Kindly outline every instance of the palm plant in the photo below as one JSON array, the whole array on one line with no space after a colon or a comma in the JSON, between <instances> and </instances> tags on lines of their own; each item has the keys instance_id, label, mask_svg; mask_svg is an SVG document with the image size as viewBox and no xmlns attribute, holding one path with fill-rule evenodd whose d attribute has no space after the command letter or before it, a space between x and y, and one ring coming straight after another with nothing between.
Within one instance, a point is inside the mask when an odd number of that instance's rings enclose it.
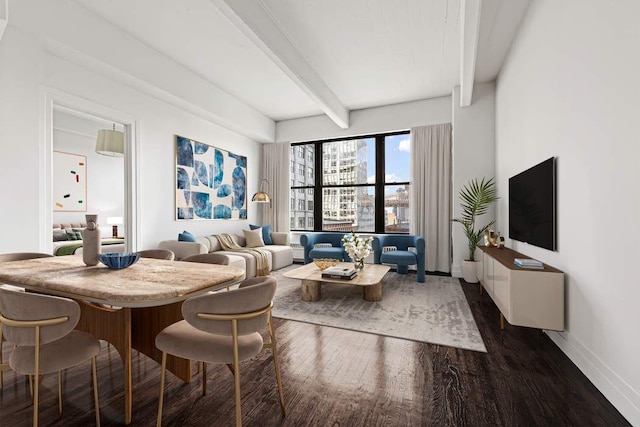
<instances>
[{"instance_id":1,"label":"palm plant","mask_svg":"<svg viewBox=\"0 0 640 427\"><path fill-rule=\"evenodd\" d=\"M490 205L497 200L494 177L486 181L484 177L479 183L477 178L474 178L460 190L459 196L462 209L462 213L460 217L452 220L455 222L461 223L468 241L469 256L467 260L474 261L474 253L478 243L485 231L495 223L495 220L480 228L475 229L475 224L477 216L486 213Z\"/></svg>"}]
</instances>

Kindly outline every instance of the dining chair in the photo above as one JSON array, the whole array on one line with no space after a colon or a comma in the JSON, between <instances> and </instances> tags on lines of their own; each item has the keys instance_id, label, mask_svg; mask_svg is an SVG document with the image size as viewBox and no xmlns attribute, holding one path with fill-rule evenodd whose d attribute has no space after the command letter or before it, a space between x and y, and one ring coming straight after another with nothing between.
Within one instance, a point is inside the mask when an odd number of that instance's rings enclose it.
<instances>
[{"instance_id":1,"label":"dining chair","mask_svg":"<svg viewBox=\"0 0 640 427\"><path fill-rule=\"evenodd\" d=\"M38 426L39 376L58 371L58 400L59 412L62 413L62 394L61 371L91 359L96 423L100 425L96 361L96 357L100 350L100 341L91 334L74 330L80 316L80 308L78 302L65 298L0 288L0 320L8 342L16 344L9 358L9 367L16 372L33 376L33 425Z\"/></svg>"},{"instance_id":2,"label":"dining chair","mask_svg":"<svg viewBox=\"0 0 640 427\"><path fill-rule=\"evenodd\" d=\"M173 251L165 249L150 249L148 250L142 250L138 252L142 258L151 258L156 259L173 261L175 259L175 255Z\"/></svg>"},{"instance_id":3,"label":"dining chair","mask_svg":"<svg viewBox=\"0 0 640 427\"><path fill-rule=\"evenodd\" d=\"M286 415L276 343L276 339L271 320L271 311L277 283L273 276L259 276L241 282L239 288L226 292L221 292L193 297L185 301L182 307L182 313L185 320L172 324L159 333L155 342L158 349L162 351L162 365L157 422L157 427L161 426L163 405L166 359L168 353L186 359L201 361L205 363L217 363L226 364L234 375L236 426L242 426L239 362L252 358L266 348L272 349L281 413ZM265 343L260 332L267 324L270 342ZM206 393L206 373L203 377L203 394Z\"/></svg>"},{"instance_id":4,"label":"dining chair","mask_svg":"<svg viewBox=\"0 0 640 427\"><path fill-rule=\"evenodd\" d=\"M0 263L5 262L25 260L32 259L49 257L53 257L53 255L44 253L30 252L21 252L17 253L8 253L0 254ZM0 389L2 389L4 385L3 380L3 372L10 369L8 365L3 362L2 342L5 341L2 330L1 323L0 321ZM11 285L8 285L0 284L0 288L22 289Z\"/></svg>"}]
</instances>

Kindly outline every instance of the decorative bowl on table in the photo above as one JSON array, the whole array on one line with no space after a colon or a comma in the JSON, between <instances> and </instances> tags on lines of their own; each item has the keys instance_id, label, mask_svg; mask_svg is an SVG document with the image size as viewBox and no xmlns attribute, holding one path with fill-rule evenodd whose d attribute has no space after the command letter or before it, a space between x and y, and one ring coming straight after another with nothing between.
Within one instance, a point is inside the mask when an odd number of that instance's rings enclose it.
<instances>
[{"instance_id":1,"label":"decorative bowl on table","mask_svg":"<svg viewBox=\"0 0 640 427\"><path fill-rule=\"evenodd\" d=\"M140 254L136 252L132 253L124 252L126 253L120 253L113 252L107 253L99 254L99 258L100 262L109 268L114 269L121 269L126 268L136 263L140 259Z\"/></svg>"},{"instance_id":2,"label":"decorative bowl on table","mask_svg":"<svg viewBox=\"0 0 640 427\"><path fill-rule=\"evenodd\" d=\"M337 259L325 258L318 258L313 260L314 264L319 268L322 270L324 270L330 267L333 267L337 265L339 261Z\"/></svg>"}]
</instances>

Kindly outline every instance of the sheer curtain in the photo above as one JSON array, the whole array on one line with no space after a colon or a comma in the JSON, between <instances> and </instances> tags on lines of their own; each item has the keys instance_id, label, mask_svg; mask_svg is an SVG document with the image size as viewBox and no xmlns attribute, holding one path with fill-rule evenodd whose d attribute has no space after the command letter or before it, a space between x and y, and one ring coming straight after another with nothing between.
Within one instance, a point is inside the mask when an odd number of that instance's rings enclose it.
<instances>
[{"instance_id":1,"label":"sheer curtain","mask_svg":"<svg viewBox=\"0 0 640 427\"><path fill-rule=\"evenodd\" d=\"M268 204L262 204L261 211L262 224L272 224L272 231L288 232L290 225L289 217L290 189L290 143L268 143L263 145L263 161L262 165L263 177L267 179L269 183L269 188L265 190L271 198L271 206Z\"/></svg>"},{"instance_id":2,"label":"sheer curtain","mask_svg":"<svg viewBox=\"0 0 640 427\"><path fill-rule=\"evenodd\" d=\"M451 222L452 216L451 198L452 186L451 182L452 162L451 132L452 128L450 123L413 128L410 129L411 151L411 186L412 190L411 205L412 218L411 225L411 233L423 236L426 242L426 267L428 271L450 272L451 260Z\"/></svg>"}]
</instances>

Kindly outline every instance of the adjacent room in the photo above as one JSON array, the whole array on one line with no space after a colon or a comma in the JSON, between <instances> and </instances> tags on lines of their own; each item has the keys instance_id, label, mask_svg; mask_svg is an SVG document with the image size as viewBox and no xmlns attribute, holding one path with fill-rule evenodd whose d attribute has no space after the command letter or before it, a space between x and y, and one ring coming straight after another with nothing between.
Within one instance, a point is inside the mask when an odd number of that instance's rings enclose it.
<instances>
[{"instance_id":1,"label":"adjacent room","mask_svg":"<svg viewBox=\"0 0 640 427\"><path fill-rule=\"evenodd\" d=\"M640 3L632 0L409 0L405 1L185 0L0 0L0 194L4 201L0 219L5 226L0 244L0 425L368 426L497 425L640 425L639 311L640 287L630 274L638 231L626 228L640 211L637 133L634 124L640 114Z\"/></svg>"}]
</instances>

